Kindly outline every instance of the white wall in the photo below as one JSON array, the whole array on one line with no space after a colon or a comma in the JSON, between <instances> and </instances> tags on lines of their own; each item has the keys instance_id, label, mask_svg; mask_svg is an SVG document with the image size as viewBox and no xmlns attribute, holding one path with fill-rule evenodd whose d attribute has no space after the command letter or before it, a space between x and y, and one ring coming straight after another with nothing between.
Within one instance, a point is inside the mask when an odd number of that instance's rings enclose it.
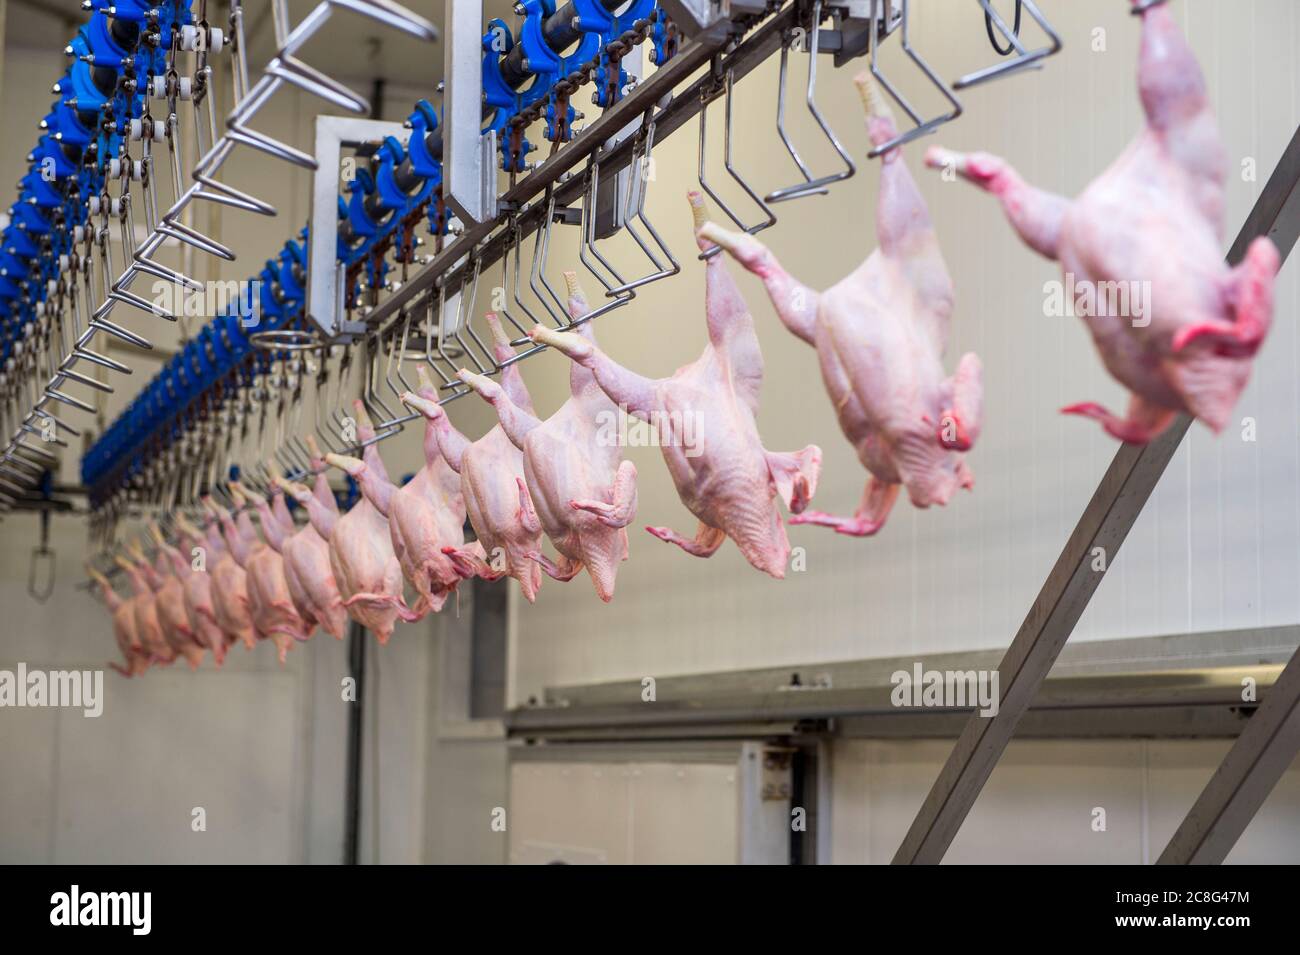
<instances>
[{"instance_id":1,"label":"white wall","mask_svg":"<svg viewBox=\"0 0 1300 955\"><path fill-rule=\"evenodd\" d=\"M735 764L642 760L625 762L515 761L511 766L510 863L515 864L551 864L561 859L565 864L709 865L736 864L740 854L738 769Z\"/></svg>"},{"instance_id":2,"label":"white wall","mask_svg":"<svg viewBox=\"0 0 1300 955\"><path fill-rule=\"evenodd\" d=\"M945 856L945 862L990 864L1150 864L1159 856L1230 745L1227 741L1012 741ZM951 748L947 741L882 741L842 740L833 745L830 816L833 864L889 863ZM1292 765L1226 860L1233 864L1294 864L1300 857L1295 825L1300 808L1300 765Z\"/></svg>"},{"instance_id":3,"label":"white wall","mask_svg":"<svg viewBox=\"0 0 1300 955\"><path fill-rule=\"evenodd\" d=\"M38 534L35 516L8 517L0 528L0 606L0 668L102 670L105 703L100 718L83 718L80 710L0 708L0 862L19 862L339 862L343 854L348 706L342 695L342 681L348 674L346 643L321 634L293 650L283 668L266 642L250 652L236 646L220 670L207 659L196 673L179 663L130 681L107 669L106 661L117 656L107 612L89 593L76 588L86 539L78 523L56 517L51 543L57 554L56 588L48 603L39 605L25 593L29 554ZM429 800L449 811L465 799L437 800L450 782L428 765L437 743L429 739L441 626L435 622L400 627L387 647L368 646L363 745L361 862L419 862L426 858L425 817ZM191 831L192 811L205 809L207 832ZM490 785L472 763L463 772ZM505 795L490 795L490 805L502 804ZM503 766L503 743L492 749ZM496 788L504 792L504 769Z\"/></svg>"}]
</instances>

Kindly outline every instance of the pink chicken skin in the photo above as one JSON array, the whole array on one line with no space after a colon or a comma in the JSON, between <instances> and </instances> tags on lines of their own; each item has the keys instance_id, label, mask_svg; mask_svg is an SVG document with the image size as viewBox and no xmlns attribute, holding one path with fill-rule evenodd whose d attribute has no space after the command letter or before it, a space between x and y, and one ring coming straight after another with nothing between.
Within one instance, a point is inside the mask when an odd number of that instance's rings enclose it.
<instances>
[{"instance_id":1,"label":"pink chicken skin","mask_svg":"<svg viewBox=\"0 0 1300 955\"><path fill-rule=\"evenodd\" d=\"M352 619L375 634L382 645L387 643L398 619L413 619L415 615L407 608L403 596L402 570L393 549L388 523L381 512L363 495L347 513L340 515L332 496L326 502L301 484L290 484L289 489L296 500L307 508L311 524L328 543L331 570L348 614ZM363 443L374 438L375 430L361 400L354 402L358 437ZM368 468L387 480L387 473L375 444L368 444L362 454Z\"/></svg>"},{"instance_id":2,"label":"pink chicken skin","mask_svg":"<svg viewBox=\"0 0 1300 955\"><path fill-rule=\"evenodd\" d=\"M915 506L945 505L958 487L971 488L974 480L963 458L979 436L982 420L982 368L976 354L963 355L953 376L947 378L942 364L954 303L952 286L927 209L897 147L882 156L877 208L878 248L854 271L823 293L812 290L789 275L766 247L749 234L730 232L711 222L700 228L700 236L720 246L763 281L779 317L788 330L817 350L824 383L844 432L870 476L858 507L852 518L807 510L790 521L832 527L839 533L862 537L876 533L884 524L902 486ZM869 137L879 146L898 134L889 110L865 73L856 79L866 112Z\"/></svg>"},{"instance_id":3,"label":"pink chicken skin","mask_svg":"<svg viewBox=\"0 0 1300 955\"><path fill-rule=\"evenodd\" d=\"M1112 165L1072 201L1029 186L1005 161L984 153L960 154L933 147L926 155L929 166L948 169L998 197L1012 226L1030 248L1059 263L1077 287L1099 290L1086 321L1106 369L1131 393L1123 418L1092 401L1067 406L1062 412L1094 418L1111 435L1125 442L1144 443L1161 433L1179 412L1201 419L1216 433L1223 430L1249 378L1253 356L1263 342L1272 318L1273 290L1281 255L1268 237L1256 237L1235 269L1224 265L1221 249L1226 157L1200 70L1166 3L1143 11L1137 85L1147 125ZM1123 315L1103 289L1148 290L1143 315Z\"/></svg>"},{"instance_id":4,"label":"pink chicken skin","mask_svg":"<svg viewBox=\"0 0 1300 955\"><path fill-rule=\"evenodd\" d=\"M426 422L423 450L426 464L404 485L398 488L383 475L368 467L363 459L339 455L327 455L329 463L342 468L357 480L363 495L388 521L392 544L404 576L420 595L411 611L415 618L441 611L449 597L464 578L446 549L458 552L464 549L464 529L467 513L459 475L450 467L440 450L435 422L431 419ZM416 366L420 381L419 397L436 405L438 394L424 367Z\"/></svg>"},{"instance_id":5,"label":"pink chicken skin","mask_svg":"<svg viewBox=\"0 0 1300 955\"><path fill-rule=\"evenodd\" d=\"M463 577L479 576L491 580L506 575L516 579L526 600L534 603L541 584L541 569L532 557L540 552L541 528L537 522L524 478L523 456L499 423L473 443L451 425L440 405L425 397L404 392L402 401L425 416L436 436L441 454L453 471L459 475L466 511L478 540L464 547L447 546L443 548ZM533 405L516 363L502 370L500 386L515 406L533 415ZM504 362L515 354L494 312L485 316L492 334L497 362Z\"/></svg>"},{"instance_id":6,"label":"pink chicken skin","mask_svg":"<svg viewBox=\"0 0 1300 955\"><path fill-rule=\"evenodd\" d=\"M281 665L294 643L306 641L314 628L314 623L309 623L300 616L292 598L283 559L277 548L268 545L271 539L282 540L284 535L282 519L288 519L287 510L280 499L281 516L274 514L264 498L239 482L232 481L229 485L233 498L240 511L237 521L241 539L252 542L243 562L248 575L248 584L255 628L259 634L274 641ZM250 504L257 510L261 519L262 540L254 532L248 510Z\"/></svg>"},{"instance_id":7,"label":"pink chicken skin","mask_svg":"<svg viewBox=\"0 0 1300 955\"><path fill-rule=\"evenodd\" d=\"M529 525L544 531L561 556L558 565L540 553L533 555L548 575L559 581L569 581L585 568L601 600L608 602L613 598L618 564L629 556L626 526L634 519L636 508L636 466L624 460L617 442L602 438L602 415L613 421L618 409L598 385L591 371L575 362L570 370L570 397L558 411L543 422L513 403L506 390L491 379L462 370L458 376L494 407L505 435L522 453L527 494L519 495L534 506L524 516ZM565 272L570 316L577 319L590 310L573 272ZM579 326L578 334L594 345L595 339L590 322Z\"/></svg>"},{"instance_id":8,"label":"pink chicken skin","mask_svg":"<svg viewBox=\"0 0 1300 955\"><path fill-rule=\"evenodd\" d=\"M255 646L256 638L247 588L247 576L242 566L234 559L221 535L219 520L209 507L210 519L205 532L206 562L211 578L210 591L215 618L226 637L227 647L241 641L249 651Z\"/></svg>"},{"instance_id":9,"label":"pink chicken skin","mask_svg":"<svg viewBox=\"0 0 1300 955\"><path fill-rule=\"evenodd\" d=\"M130 560L118 554L115 559L119 567L127 574L133 593L129 601L133 616L136 637L147 654L151 665L169 664L175 660L175 654L167 643L158 616L154 583L161 585L153 570L139 555Z\"/></svg>"},{"instance_id":10,"label":"pink chicken skin","mask_svg":"<svg viewBox=\"0 0 1300 955\"><path fill-rule=\"evenodd\" d=\"M779 579L784 577L791 547L775 499L781 497L793 513L801 513L815 491L821 463L821 450L813 444L795 453L772 453L763 449L755 421L763 377L763 361L751 315L720 255L706 264L706 321L709 341L701 357L666 379L650 380L617 365L585 336L536 326L530 334L534 341L552 346L588 370L608 397L639 419L659 421L663 455L682 502L700 520L694 539L688 539L665 527L646 527L651 534L700 558L711 556L729 536L753 566ZM697 231L707 216L699 192L688 193ZM686 421L698 422L695 441L687 441ZM710 244L696 236L701 250Z\"/></svg>"},{"instance_id":11,"label":"pink chicken skin","mask_svg":"<svg viewBox=\"0 0 1300 955\"><path fill-rule=\"evenodd\" d=\"M282 570L266 559L269 548L259 539L241 493L233 481L230 487L231 495L238 509L236 516L208 496L202 501L217 518L220 523L226 544L233 559L243 570L249 612L256 640L270 640L275 645L278 657L282 664L294 639L293 632L295 625L301 632L301 625L289 600Z\"/></svg>"},{"instance_id":12,"label":"pink chicken skin","mask_svg":"<svg viewBox=\"0 0 1300 955\"><path fill-rule=\"evenodd\" d=\"M330 565L329 544L310 522L299 529L295 527L281 494L275 494L269 511L279 516L279 525L287 530L278 540L268 536L268 543L281 554L292 600L301 618L310 625L318 625L337 639L342 639L347 625L347 613ZM313 438L307 438L311 454L310 465L317 473L313 495L323 504L333 505L334 499L324 472L325 465ZM283 477L275 477L277 489L286 490L288 486ZM267 527L267 518L263 514L263 524Z\"/></svg>"},{"instance_id":13,"label":"pink chicken skin","mask_svg":"<svg viewBox=\"0 0 1300 955\"><path fill-rule=\"evenodd\" d=\"M113 589L107 578L88 563L85 570L99 587L102 597L112 616L114 636L119 649L125 661L125 665L110 660L108 666L127 678L144 673L150 665L149 654L140 643L136 629L134 607L131 601L120 597Z\"/></svg>"},{"instance_id":14,"label":"pink chicken skin","mask_svg":"<svg viewBox=\"0 0 1300 955\"><path fill-rule=\"evenodd\" d=\"M297 529L285 501L285 493L275 485L270 492L270 500L239 484L239 493L257 511L257 525L266 544L279 558L279 566L290 602L303 627L303 639L310 638L318 623L315 608L296 570L291 567L285 553ZM325 564L329 568L329 548L325 547ZM320 542L320 535L312 528L312 535ZM343 601L339 599L339 612L343 613ZM330 583L335 575L330 572Z\"/></svg>"},{"instance_id":15,"label":"pink chicken skin","mask_svg":"<svg viewBox=\"0 0 1300 955\"><path fill-rule=\"evenodd\" d=\"M199 645L212 652L215 664L219 667L223 664L227 650L233 640L225 634L218 622L212 596L212 576L207 571L207 554L200 569L195 569L180 550L172 549L172 559L182 583L188 620L195 639ZM203 547L203 533L182 515L176 513L175 520L180 533L179 541L185 552L192 553L194 549ZM170 547L164 543L159 546Z\"/></svg>"},{"instance_id":16,"label":"pink chicken skin","mask_svg":"<svg viewBox=\"0 0 1300 955\"><path fill-rule=\"evenodd\" d=\"M149 521L146 526L158 549L154 568L156 576L161 580L156 602L159 622L166 640L173 653L185 658L191 670L196 670L201 663L205 652L197 640L189 618L182 579L182 566L185 574L189 572L189 566L174 548L166 546L156 522Z\"/></svg>"}]
</instances>

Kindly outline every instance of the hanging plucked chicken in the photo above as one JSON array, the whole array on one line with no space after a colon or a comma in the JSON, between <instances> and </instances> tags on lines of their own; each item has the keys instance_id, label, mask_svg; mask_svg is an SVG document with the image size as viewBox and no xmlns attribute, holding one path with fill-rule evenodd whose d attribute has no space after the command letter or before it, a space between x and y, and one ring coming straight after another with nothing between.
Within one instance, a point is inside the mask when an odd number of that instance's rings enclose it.
<instances>
[{"instance_id":1,"label":"hanging plucked chicken","mask_svg":"<svg viewBox=\"0 0 1300 955\"><path fill-rule=\"evenodd\" d=\"M618 565L629 556L626 526L634 519L636 507L636 470L632 462L623 460L618 443L607 434L619 411L597 383L591 371L575 361L570 370L570 397L557 412L542 422L526 409L516 406L505 389L490 379L462 369L458 376L494 407L505 435L523 454L524 476L518 497L532 506L524 516L531 528L544 530L561 556L558 564L538 552L531 555L554 580L569 581L586 568L599 597L607 603L613 596ZM574 272L565 272L570 316L576 320L590 311ZM594 333L590 323L579 325L577 334L594 345Z\"/></svg>"},{"instance_id":2,"label":"hanging plucked chicken","mask_svg":"<svg viewBox=\"0 0 1300 955\"><path fill-rule=\"evenodd\" d=\"M541 584L541 568L531 557L539 552L541 533L524 479L523 455L498 424L473 443L452 426L441 406L428 398L405 392L401 401L426 416L447 464L459 475L468 517L478 539L465 547L447 545L443 549L464 577L480 576L490 580L506 575L516 578L527 601L534 602ZM516 363L503 370L500 384L515 406L533 414L533 404ZM496 361L504 363L514 356L507 337L494 313L488 313L485 318L492 332Z\"/></svg>"},{"instance_id":3,"label":"hanging plucked chicken","mask_svg":"<svg viewBox=\"0 0 1300 955\"><path fill-rule=\"evenodd\" d=\"M530 333L534 341L552 346L591 372L600 388L628 413L659 424L661 450L682 502L700 521L694 539L685 538L667 527L646 527L651 534L696 556L709 557L731 536L753 567L783 579L791 547L775 499L779 496L796 515L801 512L814 494L820 470L821 450L813 444L791 454L765 451L755 421L763 379L763 361L751 315L720 255L707 260L705 309L708 342L701 357L665 379L649 380L615 363L588 339L572 332L559 332L539 325ZM707 218L701 194L688 193L697 232ZM701 250L711 245L703 237L696 237Z\"/></svg>"},{"instance_id":4,"label":"hanging plucked chicken","mask_svg":"<svg viewBox=\"0 0 1300 955\"><path fill-rule=\"evenodd\" d=\"M858 508L851 518L809 511L792 518L792 523L819 524L856 537L876 533L883 525L902 486L915 506L945 505L958 487L971 488L974 480L964 460L982 427L982 367L975 353L963 355L953 376L946 376L942 364L954 306L952 285L928 211L897 146L882 155L876 222L879 248L839 283L819 294L786 273L772 253L752 235L729 232L710 222L701 227L701 236L720 245L763 282L782 322L791 332L817 350L824 382L843 430L870 476ZM888 143L898 135L893 116L866 72L855 79L866 111L868 136L875 145Z\"/></svg>"},{"instance_id":5,"label":"hanging plucked chicken","mask_svg":"<svg viewBox=\"0 0 1300 955\"><path fill-rule=\"evenodd\" d=\"M1112 437L1143 444L1161 433L1179 412L1199 418L1216 432L1222 430L1249 378L1253 357L1263 342L1272 318L1274 280L1281 264L1277 248L1267 236L1255 239L1235 269L1224 265L1221 249L1226 168L1225 152L1199 66L1166 4L1143 10L1137 85L1147 124L1134 141L1079 197L1071 201L1028 185L1006 161L985 153L959 154L933 146L926 155L927 164L956 174L998 197L1011 224L1028 247L1059 263L1076 288L1092 293L1083 316L1107 370L1131 392L1128 409L1122 417L1092 401L1070 405L1062 412L1094 418Z\"/></svg>"}]
</instances>

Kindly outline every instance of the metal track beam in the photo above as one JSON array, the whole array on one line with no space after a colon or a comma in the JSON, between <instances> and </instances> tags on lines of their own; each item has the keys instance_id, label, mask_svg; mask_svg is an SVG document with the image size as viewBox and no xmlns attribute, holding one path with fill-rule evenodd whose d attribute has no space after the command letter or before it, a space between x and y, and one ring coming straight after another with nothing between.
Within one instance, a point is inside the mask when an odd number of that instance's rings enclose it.
<instances>
[{"instance_id":1,"label":"metal track beam","mask_svg":"<svg viewBox=\"0 0 1300 955\"><path fill-rule=\"evenodd\" d=\"M628 93L619 104L588 124L573 140L499 197L506 208L520 208L532 202L518 217L519 236L526 237L542 224L546 204L534 201L553 185L558 207L580 200L584 186L580 177L563 179L628 123L671 96L667 105L655 110L657 144L697 115L701 107L700 90L711 80L705 75L680 92L672 92L723 48L722 41L711 39L686 46L679 54ZM504 220L497 216L477 225L470 226L409 281L369 313L366 320L371 327L379 327L425 297L440 283L449 296L458 290L471 271L469 264L456 266L474 248L483 269L498 260L508 244L504 234L491 235ZM799 4L790 4L765 21L722 60L722 71L733 71L737 82L779 49L783 31L798 22ZM602 176L612 175L631 163L634 142L629 138L601 155Z\"/></svg>"},{"instance_id":2,"label":"metal track beam","mask_svg":"<svg viewBox=\"0 0 1300 955\"><path fill-rule=\"evenodd\" d=\"M1181 414L1161 436L1144 446L1122 444L998 667L1002 698L997 715L988 718L972 715L894 857L894 864L938 864L942 859L1104 575L1092 570L1094 548L1103 548L1109 566L1192 422ZM1229 265L1240 263L1250 242L1260 235L1271 236L1285 261L1300 234L1300 133L1297 129L1227 255ZM1285 742L1286 733L1268 737L1274 742Z\"/></svg>"}]
</instances>

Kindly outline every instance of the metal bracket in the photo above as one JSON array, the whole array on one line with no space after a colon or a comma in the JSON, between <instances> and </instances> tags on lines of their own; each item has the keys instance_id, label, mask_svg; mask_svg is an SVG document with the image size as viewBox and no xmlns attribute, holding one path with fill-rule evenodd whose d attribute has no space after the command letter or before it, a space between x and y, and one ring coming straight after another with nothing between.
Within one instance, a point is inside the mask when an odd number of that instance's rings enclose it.
<instances>
[{"instance_id":1,"label":"metal bracket","mask_svg":"<svg viewBox=\"0 0 1300 955\"><path fill-rule=\"evenodd\" d=\"M883 40L901 24L903 15L901 0L889 0L884 9L878 11L874 0L845 0L845 2L832 2L827 7L837 18L838 28L824 31L819 43L819 51L833 54L835 68L842 67L854 59L868 53L874 34L876 42Z\"/></svg>"},{"instance_id":2,"label":"metal bracket","mask_svg":"<svg viewBox=\"0 0 1300 955\"><path fill-rule=\"evenodd\" d=\"M870 64L871 73L889 95L903 110L914 123L914 128L901 133L886 143L875 146L868 152L868 158L874 158L924 135L931 133L940 126L958 118L962 112L962 104L928 63L911 44L909 32L909 0L902 0L901 47L910 60L914 63L951 107L948 112L926 120L922 119L909 102L879 68L877 62L877 49L879 44L874 31L868 31ZM874 0L877 10L884 11L885 0Z\"/></svg>"},{"instance_id":3,"label":"metal bracket","mask_svg":"<svg viewBox=\"0 0 1300 955\"><path fill-rule=\"evenodd\" d=\"M327 339L348 341L367 330L363 322L346 322L343 304L344 274L337 264L339 174L342 146L354 147L392 135L405 140L409 134L401 123L348 117L317 116L314 155L317 164L312 183L312 213L309 232L308 286L307 315Z\"/></svg>"},{"instance_id":4,"label":"metal bracket","mask_svg":"<svg viewBox=\"0 0 1300 955\"><path fill-rule=\"evenodd\" d=\"M629 166L614 175L603 178L598 185L594 223L594 238L599 239L608 238L620 230L624 225L630 179L633 171ZM639 44L623 56L621 62L634 86L644 78L645 72L642 48ZM634 117L605 142L604 149L609 150L637 133L641 126L640 117Z\"/></svg>"},{"instance_id":5,"label":"metal bracket","mask_svg":"<svg viewBox=\"0 0 1300 955\"><path fill-rule=\"evenodd\" d=\"M482 62L483 0L446 0L446 25L445 80L443 100L444 151L443 155L444 197L457 217L468 227L480 225L496 216L495 135L483 136L481 132L483 111Z\"/></svg>"},{"instance_id":6,"label":"metal bracket","mask_svg":"<svg viewBox=\"0 0 1300 955\"><path fill-rule=\"evenodd\" d=\"M723 39L733 30L732 19L744 16L762 14L767 6L765 0L660 0L659 5L676 26L681 35L693 41L714 41Z\"/></svg>"}]
</instances>

